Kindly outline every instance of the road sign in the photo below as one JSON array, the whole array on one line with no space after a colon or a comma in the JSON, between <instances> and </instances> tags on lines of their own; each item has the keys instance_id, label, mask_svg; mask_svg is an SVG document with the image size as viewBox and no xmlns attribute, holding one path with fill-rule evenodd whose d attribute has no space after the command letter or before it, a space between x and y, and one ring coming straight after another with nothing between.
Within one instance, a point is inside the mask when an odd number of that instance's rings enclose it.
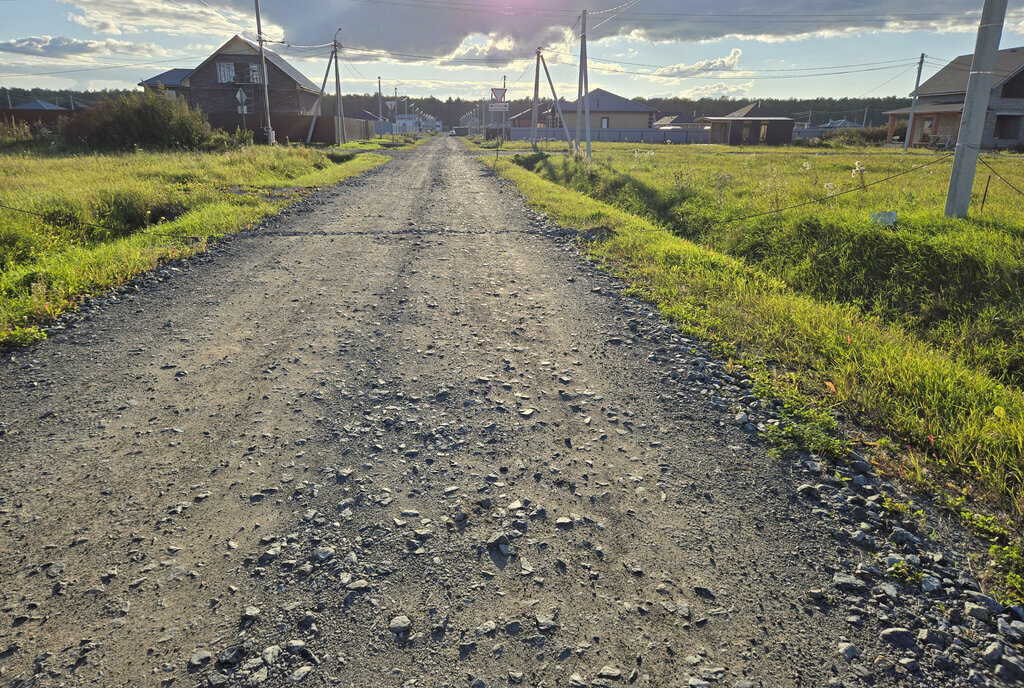
<instances>
[{"instance_id":1,"label":"road sign","mask_svg":"<svg viewBox=\"0 0 1024 688\"><path fill-rule=\"evenodd\" d=\"M238 113L241 114L251 114L251 111L249 110L249 106L245 105L239 105L237 109Z\"/></svg>"},{"instance_id":2,"label":"road sign","mask_svg":"<svg viewBox=\"0 0 1024 688\"><path fill-rule=\"evenodd\" d=\"M501 111L509 111L509 103L494 102L496 103L490 103L489 108L490 112Z\"/></svg>"},{"instance_id":3,"label":"road sign","mask_svg":"<svg viewBox=\"0 0 1024 688\"><path fill-rule=\"evenodd\" d=\"M398 102L397 100L388 100L390 101L386 101L388 109L391 110L395 110L397 106Z\"/></svg>"},{"instance_id":4,"label":"road sign","mask_svg":"<svg viewBox=\"0 0 1024 688\"><path fill-rule=\"evenodd\" d=\"M492 99L494 103L503 103L507 90L506 88L492 88Z\"/></svg>"},{"instance_id":5,"label":"road sign","mask_svg":"<svg viewBox=\"0 0 1024 688\"><path fill-rule=\"evenodd\" d=\"M241 87L237 92L235 97L239 104L242 105L249 99Z\"/></svg>"}]
</instances>

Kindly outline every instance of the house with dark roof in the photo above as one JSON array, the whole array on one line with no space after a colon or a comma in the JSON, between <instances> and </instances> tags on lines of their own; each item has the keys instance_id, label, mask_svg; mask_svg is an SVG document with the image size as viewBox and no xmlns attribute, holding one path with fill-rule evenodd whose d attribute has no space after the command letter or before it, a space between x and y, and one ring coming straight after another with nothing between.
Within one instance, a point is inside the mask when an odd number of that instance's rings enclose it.
<instances>
[{"instance_id":1,"label":"house with dark roof","mask_svg":"<svg viewBox=\"0 0 1024 688\"><path fill-rule=\"evenodd\" d=\"M584 109L589 101L590 109L590 129L613 129L626 130L651 128L656 113L655 109L598 88L591 91L584 99ZM572 132L576 125L577 100L562 104L562 110L568 127Z\"/></svg>"},{"instance_id":2,"label":"house with dark roof","mask_svg":"<svg viewBox=\"0 0 1024 688\"><path fill-rule=\"evenodd\" d=\"M973 58L973 54L959 56L922 84L917 91L918 100L908 136L911 146L950 148L954 146L958 135ZM998 148L1015 147L1024 144L1024 47L1002 50L998 52L981 145L985 148ZM898 122L908 120L911 108L907 107L887 112L889 116L888 141L892 143Z\"/></svg>"},{"instance_id":3,"label":"house with dark roof","mask_svg":"<svg viewBox=\"0 0 1024 688\"><path fill-rule=\"evenodd\" d=\"M681 113L660 113L653 123L653 128L660 129L672 128L692 124L694 120L694 116L689 114Z\"/></svg>"},{"instance_id":4,"label":"house with dark roof","mask_svg":"<svg viewBox=\"0 0 1024 688\"><path fill-rule=\"evenodd\" d=\"M721 117L698 117L693 122L706 125L709 131L709 142L713 144L734 145L777 145L792 142L795 119L779 116L763 109L758 101Z\"/></svg>"},{"instance_id":5,"label":"house with dark roof","mask_svg":"<svg viewBox=\"0 0 1024 688\"><path fill-rule=\"evenodd\" d=\"M10 109L21 111L65 111L68 109L61 106L41 100L35 100L15 106Z\"/></svg>"},{"instance_id":6,"label":"house with dark roof","mask_svg":"<svg viewBox=\"0 0 1024 688\"><path fill-rule=\"evenodd\" d=\"M261 127L264 116L264 96L258 44L240 35L236 35L194 69L173 69L143 81L138 86L153 89L161 89L169 97L184 97L190 105L206 113L213 125L229 128L242 125L244 117L248 116L250 127L258 122ZM269 100L271 118L280 115L312 115L320 89L300 72L272 50L265 49Z\"/></svg>"}]
</instances>

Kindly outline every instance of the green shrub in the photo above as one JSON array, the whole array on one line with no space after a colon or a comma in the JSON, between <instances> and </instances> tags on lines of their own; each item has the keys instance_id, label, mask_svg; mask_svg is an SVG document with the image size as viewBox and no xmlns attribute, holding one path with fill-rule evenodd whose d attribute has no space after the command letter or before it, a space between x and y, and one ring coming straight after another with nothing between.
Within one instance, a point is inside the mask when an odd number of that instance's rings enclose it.
<instances>
[{"instance_id":1,"label":"green shrub","mask_svg":"<svg viewBox=\"0 0 1024 688\"><path fill-rule=\"evenodd\" d=\"M74 116L61 118L58 126L62 137L68 143L97 148L125 150L136 148L202 150L215 148L224 138L215 136L204 114L198 110L191 109L183 99L167 99L161 91L146 91L103 102Z\"/></svg>"}]
</instances>

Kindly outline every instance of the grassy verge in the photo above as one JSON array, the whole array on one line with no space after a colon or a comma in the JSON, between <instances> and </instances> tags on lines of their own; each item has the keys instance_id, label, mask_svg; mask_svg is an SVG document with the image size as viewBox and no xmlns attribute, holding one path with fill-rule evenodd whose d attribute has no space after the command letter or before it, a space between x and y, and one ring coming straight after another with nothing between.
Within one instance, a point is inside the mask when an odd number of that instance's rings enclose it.
<instances>
[{"instance_id":1,"label":"grassy verge","mask_svg":"<svg viewBox=\"0 0 1024 688\"><path fill-rule=\"evenodd\" d=\"M713 342L721 353L741 359L754 369L760 386L788 395L797 417L821 418L815 407L841 407L861 422L887 431L906 449L893 454L893 466L906 479L925 489L948 489L955 485L969 499L1000 505L1017 521L1024 511L1024 395L922 341L900 326L888 324L852 305L821 302L788 286L785 282L749 264L666 232L660 225L544 179L507 160L481 159L518 185L531 205L569 227L610 229L610 238L590 246L591 253L629 282L632 292L653 302L684 331ZM999 563L1006 597L1024 601L1024 560L1007 556ZM819 425L806 437L790 436L784 440L827 443L828 427ZM1016 545L1019 554L1019 533L1006 531ZM809 394L818 402L808 403Z\"/></svg>"},{"instance_id":2,"label":"grassy verge","mask_svg":"<svg viewBox=\"0 0 1024 688\"><path fill-rule=\"evenodd\" d=\"M805 150L730 150L717 147L634 147L602 143L590 164L562 156L527 155L517 160L545 178L647 219L695 242L743 260L817 300L848 304L909 329L922 339L1001 380L1024 386L1024 206L1019 195L995 177L982 216L980 202L988 179L986 167L979 168L973 217L965 221L941 217L950 160L937 154L912 155L868 150L809 152ZM987 161L1015 185L1024 184L1019 157L1002 155ZM870 221L871 212L898 211L896 227L885 227ZM847 191L820 204L813 202L824 195Z\"/></svg>"},{"instance_id":3,"label":"grassy verge","mask_svg":"<svg viewBox=\"0 0 1024 688\"><path fill-rule=\"evenodd\" d=\"M74 308L80 297L109 289L162 262L204 251L208 241L251 225L296 200L309 188L332 184L386 163L387 158L371 154L347 157L337 164L323 153L306 149L255 148L225 153L145 153L114 155L0 155L0 204L26 210L31 214L0 208L0 345L25 345L45 336L39 326Z\"/></svg>"}]
</instances>

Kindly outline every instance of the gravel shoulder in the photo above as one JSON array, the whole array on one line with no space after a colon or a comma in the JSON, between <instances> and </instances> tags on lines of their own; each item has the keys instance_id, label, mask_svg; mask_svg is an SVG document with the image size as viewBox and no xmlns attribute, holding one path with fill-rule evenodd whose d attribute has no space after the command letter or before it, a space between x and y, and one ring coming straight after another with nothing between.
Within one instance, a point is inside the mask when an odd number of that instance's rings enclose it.
<instances>
[{"instance_id":1,"label":"gravel shoulder","mask_svg":"<svg viewBox=\"0 0 1024 688\"><path fill-rule=\"evenodd\" d=\"M957 547L891 518L880 506L888 488L861 462L830 468L813 460L770 460L752 428L773 421L773 403L752 396L747 378L672 329L651 307L620 295L623 284L587 263L572 237L528 210L513 189L490 174L457 142L442 137L411 151L398 151L389 165L320 193L207 256L146 275L38 347L4 354L0 375L0 685L89 685L616 686L911 686L1010 685L1023 677L1024 614L982 595ZM903 582L890 574L899 560L935 582Z\"/></svg>"}]
</instances>

